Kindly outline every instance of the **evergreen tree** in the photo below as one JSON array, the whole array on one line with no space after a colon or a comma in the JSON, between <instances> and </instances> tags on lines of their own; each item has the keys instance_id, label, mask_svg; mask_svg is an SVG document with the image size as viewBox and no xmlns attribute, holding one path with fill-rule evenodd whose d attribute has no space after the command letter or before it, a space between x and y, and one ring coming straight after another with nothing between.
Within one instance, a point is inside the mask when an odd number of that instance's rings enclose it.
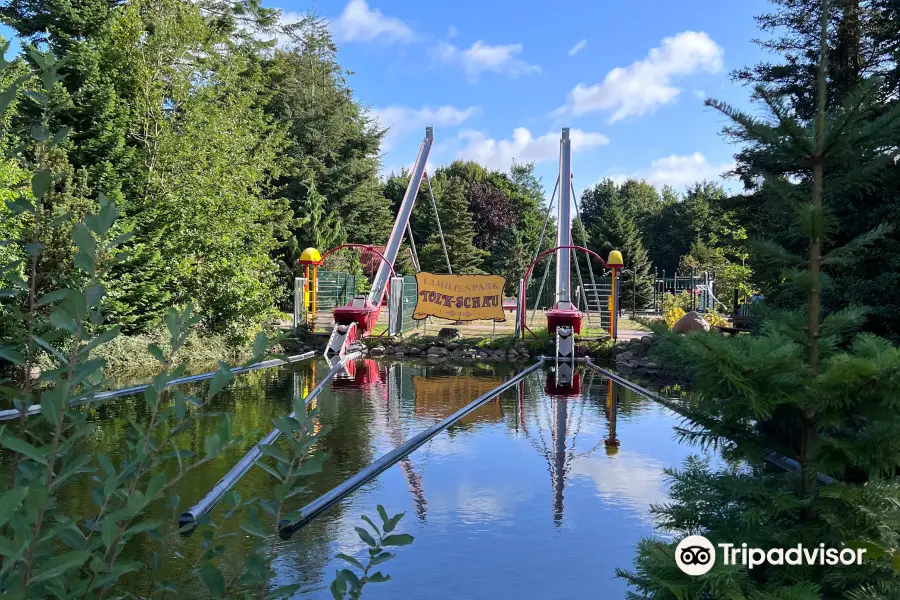
<instances>
[{"instance_id":1,"label":"evergreen tree","mask_svg":"<svg viewBox=\"0 0 900 600\"><path fill-rule=\"evenodd\" d=\"M472 216L469 212L464 183L459 179L454 177L449 179L440 196L438 208L447 251L454 274L473 274L482 273L481 268L488 253L476 247L474 241L476 235ZM446 263L439 234L434 232L420 252L421 270L440 273L446 272Z\"/></svg>"},{"instance_id":2,"label":"evergreen tree","mask_svg":"<svg viewBox=\"0 0 900 600\"><path fill-rule=\"evenodd\" d=\"M598 194L590 196L595 201L602 198L603 211L599 216L592 219L593 223L589 225L585 222L593 250L605 258L614 249L622 252L625 268L630 273L622 284L622 307L631 306L633 295L638 308L648 304L652 298L652 281L651 266L639 231L633 220L628 217L622 198L616 193L610 197L605 195L606 187L605 182L597 186L603 190L603 195ZM630 285L632 276L636 285Z\"/></svg>"},{"instance_id":3,"label":"evergreen tree","mask_svg":"<svg viewBox=\"0 0 900 600\"><path fill-rule=\"evenodd\" d=\"M869 120L900 105L900 65L895 56L900 43L900 8L895 0L836 0L829 15L826 109L838 108L852 98L851 92L867 78L878 77L882 80ZM780 95L785 106L802 119L811 120L817 109L815 87L819 38L816 15L820 14L821 0L772 0L773 9L756 18L762 29L772 36L757 42L775 58L735 72L734 78L742 83L764 84ZM832 270L830 278L823 290L823 302L831 311L862 303L871 306L864 328L896 342L900 341L900 296L896 292L900 283L900 229L878 241L879 261L863 261ZM749 235L770 237L796 253L803 250L791 227L791 211L781 201L778 189L762 182L764 174L791 175L794 165L780 161L781 157L754 143L749 143L738 154L736 172L741 176L747 191L733 202ZM847 243L867 231L871 219L892 223L900 220L900 203L896 191L900 185L900 166L896 163L877 164L878 172L868 175L871 185L848 193L827 193L824 200L837 225L834 244ZM782 275L778 265L753 262L756 285L767 290L767 302L788 306L794 301L793 291L776 287ZM848 177L856 165L846 165Z\"/></svg>"},{"instance_id":4,"label":"evergreen tree","mask_svg":"<svg viewBox=\"0 0 900 600\"><path fill-rule=\"evenodd\" d=\"M496 249L492 256L491 267L489 271L491 274L502 275L505 279L505 286L504 293L508 296L517 296L519 280L524 276L524 272L530 259L526 254L526 249L523 242L523 237L520 231L513 227L505 230L500 234Z\"/></svg>"},{"instance_id":5,"label":"evergreen tree","mask_svg":"<svg viewBox=\"0 0 900 600\"><path fill-rule=\"evenodd\" d=\"M278 125L286 130L286 146L280 156L280 173L274 182L279 196L289 201L296 220L290 233L297 240L290 246L302 249L311 239L304 220L310 207L308 196L313 188L325 201L324 211L340 220L343 234L332 239L328 243L350 242L384 244L391 230L392 216L378 179L379 147L384 133L354 98L346 80L348 73L337 63L337 49L324 19L311 12L291 27L286 49L277 49L262 66L270 90L264 109ZM296 268L296 256L288 254L281 259Z\"/></svg>"},{"instance_id":6,"label":"evergreen tree","mask_svg":"<svg viewBox=\"0 0 900 600\"><path fill-rule=\"evenodd\" d=\"M709 334L665 335L663 353L667 361L694 374L694 398L682 406L688 424L680 432L685 439L722 449L731 466L714 470L694 457L681 470L670 471L672 502L653 508L660 526L681 536L700 533L714 543L735 543L763 549L797 547L869 548L868 560L859 565L759 565L751 570L718 562L705 576L693 577L683 574L674 563L674 543L646 540L640 544L635 572L618 572L635 587L639 598L843 598L870 599L895 598L900 585L900 520L900 449L896 435L900 422L900 349L870 334L855 334L864 316L861 308L823 312L822 293L829 270L862 260L873 243L887 231L881 224L845 245L832 243L838 232L825 198L831 193L847 193L870 184L872 174L894 158L890 149L900 133L900 108L883 114L876 106L881 81L869 80L851 93L844 104L826 110L829 11L820 6L820 54L816 84L816 112L808 122L793 116L779 96L761 86L755 91L772 111L772 121L757 119L716 101L707 103L730 117L743 136L792 170L792 178L770 176L767 182L793 217L793 228L806 242L802 256L772 241L760 243L757 250L782 267L786 283L804 297L801 306L769 313L760 335L729 338ZM766 468L765 458L772 450L798 462L798 473ZM836 478L831 483L816 474Z\"/></svg>"}]
</instances>

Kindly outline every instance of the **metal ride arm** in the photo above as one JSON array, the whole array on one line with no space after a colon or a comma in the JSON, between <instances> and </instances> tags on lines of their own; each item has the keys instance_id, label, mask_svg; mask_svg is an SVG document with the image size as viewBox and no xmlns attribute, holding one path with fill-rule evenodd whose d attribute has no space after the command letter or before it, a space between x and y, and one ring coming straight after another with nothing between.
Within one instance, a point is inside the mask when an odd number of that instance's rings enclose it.
<instances>
[{"instance_id":1,"label":"metal ride arm","mask_svg":"<svg viewBox=\"0 0 900 600\"><path fill-rule=\"evenodd\" d=\"M409 220L425 171L426 164L433 144L433 127L426 127L425 137L423 141L391 233L384 250L384 259L380 264L367 297L358 295L352 299L349 305L334 308L335 327L325 351L325 357L332 353L342 355L349 344L359 337L366 335L373 329L377 321L381 306L404 235L408 229Z\"/></svg>"},{"instance_id":2,"label":"metal ride arm","mask_svg":"<svg viewBox=\"0 0 900 600\"><path fill-rule=\"evenodd\" d=\"M262 455L261 446L274 444L282 432L278 429L274 429L261 440L216 483L213 487L199 502L179 516L179 529L189 528L184 533L192 532L201 516L209 513L231 488L242 478ZM343 369L345 364L350 360L360 357L359 353L353 353L345 354L303 400L307 408L337 373ZM294 417L293 411L289 416Z\"/></svg>"},{"instance_id":3,"label":"metal ride arm","mask_svg":"<svg viewBox=\"0 0 900 600\"><path fill-rule=\"evenodd\" d=\"M547 311L548 331L556 333L556 349L557 383L563 385L570 385L574 374L575 344L574 335L580 332L583 314L574 306L571 291L571 196L572 192L571 159L571 142L568 128L563 128L560 143L558 223L556 263L556 302L552 310Z\"/></svg>"}]
</instances>

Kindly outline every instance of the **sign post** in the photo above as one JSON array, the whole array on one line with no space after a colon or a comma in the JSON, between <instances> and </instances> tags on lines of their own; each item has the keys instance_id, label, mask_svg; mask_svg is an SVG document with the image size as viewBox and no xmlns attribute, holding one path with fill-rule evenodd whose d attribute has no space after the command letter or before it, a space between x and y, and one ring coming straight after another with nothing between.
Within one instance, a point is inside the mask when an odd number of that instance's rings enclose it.
<instances>
[{"instance_id":1,"label":"sign post","mask_svg":"<svg viewBox=\"0 0 900 600\"><path fill-rule=\"evenodd\" d=\"M421 272L416 274L417 286L417 302L413 318L419 320L432 316L453 321L492 320L496 322L506 322L506 317L503 309L502 296L505 280L502 276L490 275L449 275Z\"/></svg>"}]
</instances>

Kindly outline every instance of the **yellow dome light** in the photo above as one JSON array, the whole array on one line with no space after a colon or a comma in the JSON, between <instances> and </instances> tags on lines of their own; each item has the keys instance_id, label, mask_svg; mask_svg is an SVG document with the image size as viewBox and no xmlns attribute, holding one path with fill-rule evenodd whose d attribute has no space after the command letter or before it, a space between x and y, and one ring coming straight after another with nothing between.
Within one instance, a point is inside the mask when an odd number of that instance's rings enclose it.
<instances>
[{"instance_id":1,"label":"yellow dome light","mask_svg":"<svg viewBox=\"0 0 900 600\"><path fill-rule=\"evenodd\" d=\"M623 258L621 252L617 250L612 250L609 254L607 263L609 267L619 268L624 266Z\"/></svg>"},{"instance_id":2,"label":"yellow dome light","mask_svg":"<svg viewBox=\"0 0 900 600\"><path fill-rule=\"evenodd\" d=\"M321 264L322 259L321 255L317 249L312 247L304 249L298 261L301 264L317 265Z\"/></svg>"}]
</instances>

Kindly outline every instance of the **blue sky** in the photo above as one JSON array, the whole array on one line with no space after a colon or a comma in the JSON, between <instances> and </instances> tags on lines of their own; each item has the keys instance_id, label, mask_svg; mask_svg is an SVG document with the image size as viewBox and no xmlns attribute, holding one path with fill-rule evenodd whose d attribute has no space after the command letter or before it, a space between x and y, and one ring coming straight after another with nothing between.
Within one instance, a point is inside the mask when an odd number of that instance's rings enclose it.
<instances>
[{"instance_id":1,"label":"blue sky","mask_svg":"<svg viewBox=\"0 0 900 600\"><path fill-rule=\"evenodd\" d=\"M719 135L726 119L702 105L707 96L748 107L749 90L730 82L727 73L764 57L751 40L759 35L752 17L768 9L765 0L722 1L718 0L571 0L562 3L543 0L456 0L449 2L410 0L317 0L315 10L328 19L339 48L340 64L354 72L349 81L356 95L390 131L383 152L384 173L413 164L426 124L435 126L435 143L428 170L457 158L472 159L492 168L507 170L512 160L534 161L549 193L556 178L560 127L569 126L573 133L573 171L578 192L606 177L645 179L656 185L670 184L681 190L691 181L717 177L730 167L736 149ZM309 0L270 0L267 4L282 9L284 21L291 21L310 6Z\"/></svg>"},{"instance_id":2,"label":"blue sky","mask_svg":"<svg viewBox=\"0 0 900 600\"><path fill-rule=\"evenodd\" d=\"M725 118L702 105L707 96L748 107L749 89L731 83L727 73L764 57L751 40L759 35L753 16L768 9L765 0L722 1L718 0L571 0L567 3L530 0L456 0L452 2L426 2L407 0L319 0L317 10L330 21L342 65L356 73L349 79L357 97L370 107L383 124L391 127L383 160L386 172L413 163L426 124L435 126L435 145L429 168L467 157L506 171L512 159L535 161L546 188L551 188L556 176L560 127L567 126L573 130L573 169L577 191L606 177L639 177L657 185L670 184L680 190L697 179L715 178L731 165L736 148L719 135ZM286 20L307 5L282 2Z\"/></svg>"}]
</instances>

